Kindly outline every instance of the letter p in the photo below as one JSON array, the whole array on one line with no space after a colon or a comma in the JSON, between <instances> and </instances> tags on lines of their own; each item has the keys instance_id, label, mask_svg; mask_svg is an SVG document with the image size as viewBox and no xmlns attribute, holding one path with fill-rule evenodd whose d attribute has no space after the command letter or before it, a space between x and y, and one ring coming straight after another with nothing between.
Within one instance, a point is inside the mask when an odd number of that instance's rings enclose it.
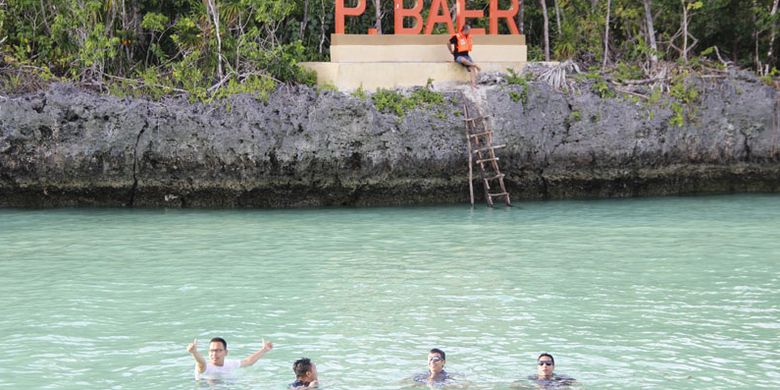
<instances>
[{"instance_id":1,"label":"letter p","mask_svg":"<svg viewBox=\"0 0 780 390\"><path fill-rule=\"evenodd\" d=\"M335 0L335 34L344 34L345 26L345 16L358 16L363 14L365 10L366 6L365 0L357 0L357 5L354 7L344 7L345 0Z\"/></svg>"}]
</instances>

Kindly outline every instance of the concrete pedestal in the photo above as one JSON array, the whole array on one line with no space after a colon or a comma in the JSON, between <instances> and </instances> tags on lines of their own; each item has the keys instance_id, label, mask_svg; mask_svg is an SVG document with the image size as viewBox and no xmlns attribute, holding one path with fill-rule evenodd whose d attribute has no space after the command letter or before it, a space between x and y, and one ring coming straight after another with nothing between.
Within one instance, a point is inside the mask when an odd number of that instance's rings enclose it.
<instances>
[{"instance_id":1,"label":"concrete pedestal","mask_svg":"<svg viewBox=\"0 0 780 390\"><path fill-rule=\"evenodd\" d=\"M401 87L424 86L432 79L433 84L470 82L468 71L461 65L454 63L452 56L447 49L448 35L362 35L332 34L331 39L331 63L302 63L302 66L317 72L317 81L319 85L331 85L340 90L391 88ZM471 56L484 72L506 72L509 68L520 73L527 61L527 48L524 35L473 35L474 46Z\"/></svg>"}]
</instances>

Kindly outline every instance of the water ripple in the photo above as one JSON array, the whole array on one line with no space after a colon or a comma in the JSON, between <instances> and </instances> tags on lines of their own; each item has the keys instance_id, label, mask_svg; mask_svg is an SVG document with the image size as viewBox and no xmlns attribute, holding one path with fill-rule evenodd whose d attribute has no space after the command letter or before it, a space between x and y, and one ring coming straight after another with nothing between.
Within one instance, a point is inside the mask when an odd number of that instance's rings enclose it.
<instances>
[{"instance_id":1,"label":"water ripple","mask_svg":"<svg viewBox=\"0 0 780 390\"><path fill-rule=\"evenodd\" d=\"M239 359L258 349L262 338L274 341L275 349L235 381L217 384L214 388L282 388L292 380L291 362L305 355L316 361L324 384L329 389L404 388L410 376L425 369L426 350L439 346L447 351L447 368L460 374L470 389L499 389L527 385L524 378L534 372L536 355L546 350L556 355L556 371L573 376L586 388L664 388L695 389L774 388L780 381L780 288L780 247L775 233L780 230L780 196L753 196L527 203L506 212L456 207L392 209L252 210L0 210L0 294L3 298L0 338L6 348L0 359L0 388L203 389L192 381L193 361L184 348L196 336L204 352L208 338L218 335L228 338L231 356Z\"/></svg>"}]
</instances>

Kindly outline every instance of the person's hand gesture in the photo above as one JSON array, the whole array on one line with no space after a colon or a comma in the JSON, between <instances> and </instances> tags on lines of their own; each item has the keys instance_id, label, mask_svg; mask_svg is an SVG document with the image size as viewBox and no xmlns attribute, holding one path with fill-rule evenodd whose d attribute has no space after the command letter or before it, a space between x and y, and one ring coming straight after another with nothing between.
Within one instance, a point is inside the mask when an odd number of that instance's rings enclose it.
<instances>
[{"instance_id":1,"label":"person's hand gesture","mask_svg":"<svg viewBox=\"0 0 780 390\"><path fill-rule=\"evenodd\" d=\"M190 354L198 352L197 351L197 339L193 339L193 341L187 345L187 352L192 353Z\"/></svg>"},{"instance_id":2,"label":"person's hand gesture","mask_svg":"<svg viewBox=\"0 0 780 390\"><path fill-rule=\"evenodd\" d=\"M266 351L266 352L271 350L273 349L273 345L272 342L268 341L265 341L263 338L262 343L262 350Z\"/></svg>"}]
</instances>

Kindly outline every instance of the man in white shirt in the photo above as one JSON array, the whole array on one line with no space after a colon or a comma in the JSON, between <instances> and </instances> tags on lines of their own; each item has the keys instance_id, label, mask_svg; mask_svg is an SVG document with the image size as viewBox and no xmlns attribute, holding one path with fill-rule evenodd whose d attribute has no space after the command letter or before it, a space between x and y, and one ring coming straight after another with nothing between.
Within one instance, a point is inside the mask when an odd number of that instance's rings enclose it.
<instances>
[{"instance_id":1,"label":"man in white shirt","mask_svg":"<svg viewBox=\"0 0 780 390\"><path fill-rule=\"evenodd\" d=\"M197 339L188 345L187 350L193 357L196 363L195 370L195 375L196 379L215 379L233 376L239 367L244 367L251 366L267 352L271 350L273 346L271 342L262 341L262 348L246 358L241 360L233 359L225 359L228 353L227 344L223 338L216 337L210 340L209 347L209 360L207 361L197 349Z\"/></svg>"}]
</instances>

